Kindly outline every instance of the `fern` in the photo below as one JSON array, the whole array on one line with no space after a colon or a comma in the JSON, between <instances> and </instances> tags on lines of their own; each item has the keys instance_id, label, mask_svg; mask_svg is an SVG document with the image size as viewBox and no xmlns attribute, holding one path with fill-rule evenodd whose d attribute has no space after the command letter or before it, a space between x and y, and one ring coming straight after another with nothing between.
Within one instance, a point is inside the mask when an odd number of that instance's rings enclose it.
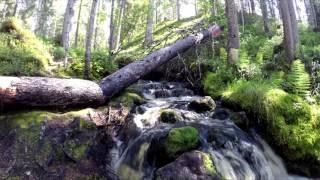
<instances>
[{"instance_id":1,"label":"fern","mask_svg":"<svg viewBox=\"0 0 320 180\"><path fill-rule=\"evenodd\" d=\"M288 75L287 78L287 83L291 92L292 93L296 94L302 97L306 97L310 96L310 92L311 82L309 74L305 71L305 69L304 64L300 61L302 60L295 60L293 64L291 70Z\"/></svg>"}]
</instances>

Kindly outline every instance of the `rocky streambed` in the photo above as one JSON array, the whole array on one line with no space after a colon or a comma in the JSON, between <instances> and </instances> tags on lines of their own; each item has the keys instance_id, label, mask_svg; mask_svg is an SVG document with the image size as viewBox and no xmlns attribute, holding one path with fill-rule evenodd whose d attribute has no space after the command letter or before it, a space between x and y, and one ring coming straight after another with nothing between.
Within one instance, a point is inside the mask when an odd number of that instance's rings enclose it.
<instances>
[{"instance_id":1,"label":"rocky streambed","mask_svg":"<svg viewBox=\"0 0 320 180\"><path fill-rule=\"evenodd\" d=\"M122 179L126 180L145 179L236 179L307 179L288 174L283 162L261 138L255 130L248 128L248 119L244 112L235 112L223 107L209 97L196 96L191 90L179 83L141 81L129 88L125 96L119 97L120 101L114 102L112 107L103 107L99 109L89 109L61 114L41 111L4 113L0 115L0 179L9 179ZM129 100L131 109L126 108Z\"/></svg>"}]
</instances>

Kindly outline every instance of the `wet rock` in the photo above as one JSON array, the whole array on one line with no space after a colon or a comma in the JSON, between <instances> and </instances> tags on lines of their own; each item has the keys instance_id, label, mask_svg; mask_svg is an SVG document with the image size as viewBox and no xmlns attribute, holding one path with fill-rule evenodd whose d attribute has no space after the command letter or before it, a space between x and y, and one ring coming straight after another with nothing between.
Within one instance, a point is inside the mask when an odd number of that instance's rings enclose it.
<instances>
[{"instance_id":1,"label":"wet rock","mask_svg":"<svg viewBox=\"0 0 320 180\"><path fill-rule=\"evenodd\" d=\"M183 119L180 112L176 111L172 109L164 109L163 111L162 109L159 119L160 121L166 123L176 123L177 121L181 121Z\"/></svg>"},{"instance_id":2,"label":"wet rock","mask_svg":"<svg viewBox=\"0 0 320 180\"><path fill-rule=\"evenodd\" d=\"M216 106L216 105L213 99L209 96L206 96L202 98L197 100L191 101L189 105L188 104L189 109L193 110L200 113L202 112L209 111L215 108Z\"/></svg>"},{"instance_id":3,"label":"wet rock","mask_svg":"<svg viewBox=\"0 0 320 180\"><path fill-rule=\"evenodd\" d=\"M228 110L224 109L220 108L222 109L219 109L215 110L214 114L213 114L212 118L220 120L225 120L229 118L230 116L230 114Z\"/></svg>"},{"instance_id":4,"label":"wet rock","mask_svg":"<svg viewBox=\"0 0 320 180\"><path fill-rule=\"evenodd\" d=\"M184 89L180 88L182 89L176 89L172 90L172 96L176 97L185 96L192 96L194 94L193 91L192 91L188 89Z\"/></svg>"},{"instance_id":5,"label":"wet rock","mask_svg":"<svg viewBox=\"0 0 320 180\"><path fill-rule=\"evenodd\" d=\"M161 168L156 171L155 179L158 180L164 180L171 179L169 180L177 179L196 180L219 179L217 174L216 169L209 155L205 153L198 151L191 151L193 152L188 152L181 155L178 159L171 163Z\"/></svg>"},{"instance_id":6,"label":"wet rock","mask_svg":"<svg viewBox=\"0 0 320 180\"><path fill-rule=\"evenodd\" d=\"M159 90L154 91L154 96L157 98L163 98L170 97L170 95L171 95L169 90L163 89Z\"/></svg>"},{"instance_id":7,"label":"wet rock","mask_svg":"<svg viewBox=\"0 0 320 180\"><path fill-rule=\"evenodd\" d=\"M249 127L249 120L245 112L243 111L239 112L232 113L232 114L230 118L236 125L242 129L248 129Z\"/></svg>"},{"instance_id":8,"label":"wet rock","mask_svg":"<svg viewBox=\"0 0 320 180\"><path fill-rule=\"evenodd\" d=\"M165 145L166 153L167 153L169 157L175 157L180 154L189 150L191 150L197 147L199 142L199 135L198 130L192 127L188 126L184 127L171 129L165 141Z\"/></svg>"}]
</instances>

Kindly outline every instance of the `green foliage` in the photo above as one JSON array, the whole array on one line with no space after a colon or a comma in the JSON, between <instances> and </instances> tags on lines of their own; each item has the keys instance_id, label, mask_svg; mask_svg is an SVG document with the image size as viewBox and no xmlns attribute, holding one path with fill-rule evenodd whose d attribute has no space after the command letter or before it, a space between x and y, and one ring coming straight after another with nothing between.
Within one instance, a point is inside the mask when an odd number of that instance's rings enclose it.
<instances>
[{"instance_id":1,"label":"green foliage","mask_svg":"<svg viewBox=\"0 0 320 180\"><path fill-rule=\"evenodd\" d=\"M270 138L269 140L272 141L279 146L285 151L286 158L294 160L299 159L303 159L311 157L317 160L320 160L320 129L317 128L316 124L318 124L319 114L315 108L311 106L301 98L298 96L289 94L278 88L275 84L269 81L238 81L231 84L227 90L223 94L223 99L227 102L238 105L245 110L253 114L258 119L260 124L265 127L266 132Z\"/></svg>"},{"instance_id":2,"label":"green foliage","mask_svg":"<svg viewBox=\"0 0 320 180\"><path fill-rule=\"evenodd\" d=\"M229 68L223 67L218 69L214 72L208 72L204 80L204 88L206 92L210 94L213 98L217 98L221 96L222 93L228 85L230 83L234 80L235 80L235 77L231 68Z\"/></svg>"},{"instance_id":3,"label":"green foliage","mask_svg":"<svg viewBox=\"0 0 320 180\"><path fill-rule=\"evenodd\" d=\"M65 52L63 47L55 47L53 52L54 60L60 60L64 58L64 54Z\"/></svg>"},{"instance_id":4,"label":"green foliage","mask_svg":"<svg viewBox=\"0 0 320 180\"><path fill-rule=\"evenodd\" d=\"M108 52L106 51L96 50L98 51L93 51L91 55L91 76L95 79L100 79L116 71L118 68L117 64L108 60ZM72 62L69 69L69 74L73 76L82 77L83 77L84 67L84 50L82 49L73 49L70 51L70 55L72 59Z\"/></svg>"},{"instance_id":5,"label":"green foliage","mask_svg":"<svg viewBox=\"0 0 320 180\"><path fill-rule=\"evenodd\" d=\"M288 74L287 76L287 80L285 84L286 90L291 93L296 94L302 97L305 97L310 96L310 87L311 81L310 83L310 78L309 74L305 71L305 67L301 60L297 60L293 62L291 70Z\"/></svg>"},{"instance_id":6,"label":"green foliage","mask_svg":"<svg viewBox=\"0 0 320 180\"><path fill-rule=\"evenodd\" d=\"M197 147L199 140L199 134L197 130L195 128L188 126L184 127L171 129L165 142L166 151L170 157L175 157L180 153L182 153L186 151Z\"/></svg>"},{"instance_id":7,"label":"green foliage","mask_svg":"<svg viewBox=\"0 0 320 180\"><path fill-rule=\"evenodd\" d=\"M42 75L47 74L48 67L52 60L52 57L49 52L49 48L40 40L33 34L21 25L21 22L15 19L8 19L1 25L0 32L0 75Z\"/></svg>"}]
</instances>

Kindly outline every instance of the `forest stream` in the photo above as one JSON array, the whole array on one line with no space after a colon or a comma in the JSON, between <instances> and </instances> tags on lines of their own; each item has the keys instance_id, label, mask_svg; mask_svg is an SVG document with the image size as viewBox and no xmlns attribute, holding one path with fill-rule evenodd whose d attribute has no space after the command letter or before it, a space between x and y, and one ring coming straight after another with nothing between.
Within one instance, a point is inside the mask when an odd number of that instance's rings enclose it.
<instances>
[{"instance_id":1,"label":"forest stream","mask_svg":"<svg viewBox=\"0 0 320 180\"><path fill-rule=\"evenodd\" d=\"M245 121L246 119L244 112L234 112L221 106L219 102L215 103L211 98L197 96L190 90L178 83L158 82L141 82L134 86L140 90L143 95L147 99L147 103L137 107L135 111L132 115L132 125L127 129L123 131L122 141L118 141L118 148L119 152L114 161L114 166L118 173L121 179L231 179L244 179L248 180L253 179L307 179L288 174L285 166L280 157L278 157L268 144L256 133L254 129L250 129L248 133L240 129L233 121L236 117L239 121ZM172 140L182 147L177 147L176 154L170 157L164 146L170 146L170 142L168 134L172 133L180 130L181 135L177 132L175 138L182 138L179 140ZM214 173L209 173L200 168L209 162L201 162L201 157L200 153L213 159ZM190 131L182 128L193 128L197 131L198 137L196 144L190 145ZM130 136L125 133L131 132ZM207 104L200 104L205 101ZM182 152L186 152L181 156Z\"/></svg>"},{"instance_id":2,"label":"forest stream","mask_svg":"<svg viewBox=\"0 0 320 180\"><path fill-rule=\"evenodd\" d=\"M195 95L193 91L185 87L182 83L140 81L128 88L142 95L147 100L140 105L133 108L127 119L126 125L120 128L116 136L112 137L106 133L104 128L97 128L76 118L69 123L62 119L48 120L44 118L38 121L37 114L33 117L21 116L22 121L15 121L13 116L7 116L1 120L0 157L1 178L34 179L44 178L55 179L76 179L80 178L91 179L119 179L127 180L146 179L223 179L234 180L241 179L246 180L257 179L262 180L285 179L308 179L288 174L284 164L271 148L258 134L255 130L247 128L248 119L243 111L235 112L222 106L207 96L203 97ZM240 129L236 124L245 128L246 132Z\"/></svg>"}]
</instances>

